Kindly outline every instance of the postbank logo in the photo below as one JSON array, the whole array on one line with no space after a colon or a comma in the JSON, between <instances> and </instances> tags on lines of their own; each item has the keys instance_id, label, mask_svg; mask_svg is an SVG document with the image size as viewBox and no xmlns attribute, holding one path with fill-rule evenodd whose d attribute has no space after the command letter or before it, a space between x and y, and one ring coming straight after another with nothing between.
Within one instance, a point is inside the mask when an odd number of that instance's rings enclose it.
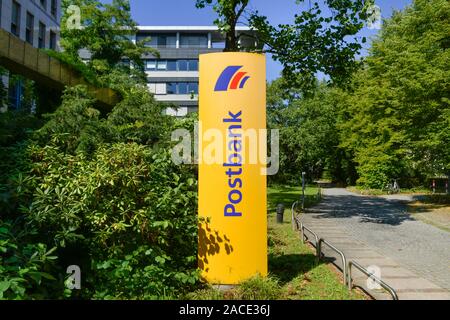
<instances>
[{"instance_id":1,"label":"postbank logo","mask_svg":"<svg viewBox=\"0 0 450 320\"><path fill-rule=\"evenodd\" d=\"M250 76L247 75L247 72L239 71L243 66L227 66L223 71L219 77L216 83L214 91L226 91L230 90L243 89Z\"/></svg>"}]
</instances>

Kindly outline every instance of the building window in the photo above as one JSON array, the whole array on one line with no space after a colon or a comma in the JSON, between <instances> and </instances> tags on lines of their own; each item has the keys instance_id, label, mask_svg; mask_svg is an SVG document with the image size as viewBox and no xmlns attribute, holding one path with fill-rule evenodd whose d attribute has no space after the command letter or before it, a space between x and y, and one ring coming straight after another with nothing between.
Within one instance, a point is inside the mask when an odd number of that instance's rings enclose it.
<instances>
[{"instance_id":1,"label":"building window","mask_svg":"<svg viewBox=\"0 0 450 320\"><path fill-rule=\"evenodd\" d=\"M145 40L145 39L149 38L151 39L144 44L147 46L157 48L176 48L176 35L174 34L148 34L142 33L137 35L136 40L139 41Z\"/></svg>"},{"instance_id":2,"label":"building window","mask_svg":"<svg viewBox=\"0 0 450 320\"><path fill-rule=\"evenodd\" d=\"M151 93L159 95L166 94L166 83L148 83L148 88Z\"/></svg>"},{"instance_id":3,"label":"building window","mask_svg":"<svg viewBox=\"0 0 450 320\"><path fill-rule=\"evenodd\" d=\"M148 83L147 86L150 92L154 94L155 92L156 94L156 83Z\"/></svg>"},{"instance_id":4,"label":"building window","mask_svg":"<svg viewBox=\"0 0 450 320\"><path fill-rule=\"evenodd\" d=\"M147 60L146 62L145 69L148 70L156 70L156 60Z\"/></svg>"},{"instance_id":5,"label":"building window","mask_svg":"<svg viewBox=\"0 0 450 320\"><path fill-rule=\"evenodd\" d=\"M189 93L198 94L198 83L194 82L190 82L189 84L188 82L188 91Z\"/></svg>"},{"instance_id":6,"label":"building window","mask_svg":"<svg viewBox=\"0 0 450 320\"><path fill-rule=\"evenodd\" d=\"M26 40L29 44L33 45L34 29L34 16L29 12L27 12L26 21L26 32L25 37L26 35Z\"/></svg>"},{"instance_id":7,"label":"building window","mask_svg":"<svg viewBox=\"0 0 450 320\"><path fill-rule=\"evenodd\" d=\"M41 5L44 9L45 11L47 8L47 0L40 0L40 3Z\"/></svg>"},{"instance_id":8,"label":"building window","mask_svg":"<svg viewBox=\"0 0 450 320\"><path fill-rule=\"evenodd\" d=\"M156 92L154 93L159 94L166 94L166 83L156 83Z\"/></svg>"},{"instance_id":9,"label":"building window","mask_svg":"<svg viewBox=\"0 0 450 320\"><path fill-rule=\"evenodd\" d=\"M45 48L46 36L46 26L41 22L39 22L39 26L38 43L38 47L41 48Z\"/></svg>"},{"instance_id":10,"label":"building window","mask_svg":"<svg viewBox=\"0 0 450 320\"><path fill-rule=\"evenodd\" d=\"M187 60L179 60L178 63L178 71L188 71L188 64Z\"/></svg>"},{"instance_id":11,"label":"building window","mask_svg":"<svg viewBox=\"0 0 450 320\"><path fill-rule=\"evenodd\" d=\"M18 79L14 81L13 82L11 78L9 80L9 89L8 87L9 95L9 104L11 108L15 110L19 110L20 109L22 100L24 87L23 84L23 80L19 79Z\"/></svg>"},{"instance_id":12,"label":"building window","mask_svg":"<svg viewBox=\"0 0 450 320\"><path fill-rule=\"evenodd\" d=\"M167 94L177 94L177 84L175 83L167 83Z\"/></svg>"},{"instance_id":13,"label":"building window","mask_svg":"<svg viewBox=\"0 0 450 320\"><path fill-rule=\"evenodd\" d=\"M188 84L186 83L178 83L178 94L187 94L188 92Z\"/></svg>"},{"instance_id":14,"label":"building window","mask_svg":"<svg viewBox=\"0 0 450 320\"><path fill-rule=\"evenodd\" d=\"M167 70L170 71L177 71L177 61L175 60L168 60L167 63Z\"/></svg>"},{"instance_id":15,"label":"building window","mask_svg":"<svg viewBox=\"0 0 450 320\"><path fill-rule=\"evenodd\" d=\"M57 0L51 0L51 15L56 18L57 16Z\"/></svg>"},{"instance_id":16,"label":"building window","mask_svg":"<svg viewBox=\"0 0 450 320\"><path fill-rule=\"evenodd\" d=\"M20 4L15 1L12 1L12 5L11 28L11 33L17 36L18 38L20 35L20 26L21 12L21 8Z\"/></svg>"},{"instance_id":17,"label":"building window","mask_svg":"<svg viewBox=\"0 0 450 320\"><path fill-rule=\"evenodd\" d=\"M207 48L208 46L208 39L207 35L181 35L180 40L180 47L183 48Z\"/></svg>"},{"instance_id":18,"label":"building window","mask_svg":"<svg viewBox=\"0 0 450 320\"><path fill-rule=\"evenodd\" d=\"M52 31L50 31L50 49L55 50L56 50L56 33Z\"/></svg>"},{"instance_id":19,"label":"building window","mask_svg":"<svg viewBox=\"0 0 450 320\"><path fill-rule=\"evenodd\" d=\"M167 35L162 37L166 38L165 39L165 47L168 48L176 48L176 35Z\"/></svg>"},{"instance_id":20,"label":"building window","mask_svg":"<svg viewBox=\"0 0 450 320\"><path fill-rule=\"evenodd\" d=\"M154 70L163 71L198 71L198 60L146 60L145 67L146 71L156 71Z\"/></svg>"},{"instance_id":21,"label":"building window","mask_svg":"<svg viewBox=\"0 0 450 320\"><path fill-rule=\"evenodd\" d=\"M166 93L169 94L189 94L193 93L194 94L198 94L198 83L196 82L170 82L172 83L167 83Z\"/></svg>"},{"instance_id":22,"label":"building window","mask_svg":"<svg viewBox=\"0 0 450 320\"><path fill-rule=\"evenodd\" d=\"M189 60L188 63L188 67L189 71L198 71L198 60Z\"/></svg>"},{"instance_id":23,"label":"building window","mask_svg":"<svg viewBox=\"0 0 450 320\"><path fill-rule=\"evenodd\" d=\"M157 61L157 70L162 71L160 70L165 70L163 71L167 70L167 61L163 60L159 61Z\"/></svg>"}]
</instances>

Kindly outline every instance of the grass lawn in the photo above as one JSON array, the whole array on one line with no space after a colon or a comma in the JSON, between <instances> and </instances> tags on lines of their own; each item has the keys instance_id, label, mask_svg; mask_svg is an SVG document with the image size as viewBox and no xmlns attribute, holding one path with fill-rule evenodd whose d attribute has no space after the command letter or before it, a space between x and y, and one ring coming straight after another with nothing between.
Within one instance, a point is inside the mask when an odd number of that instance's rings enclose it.
<instances>
[{"instance_id":1,"label":"grass lawn","mask_svg":"<svg viewBox=\"0 0 450 320\"><path fill-rule=\"evenodd\" d=\"M225 291L220 291L211 287L188 294L187 299L251 299L269 300L282 299L287 300L291 299L300 300L337 300L366 299L364 295L356 291L349 291L342 283L342 276L337 274L331 266L323 263L316 264L314 251L306 245L301 244L298 233L292 231L291 224L290 207L294 201L298 200L301 188L293 187L274 187L268 189L268 231L269 277L265 278L259 277L252 278L233 288ZM276 224L275 208L278 203L285 203L284 224ZM317 188L309 187L307 191L307 204L311 205L317 201Z\"/></svg>"},{"instance_id":2,"label":"grass lawn","mask_svg":"<svg viewBox=\"0 0 450 320\"><path fill-rule=\"evenodd\" d=\"M268 203L267 206L269 214L275 212L277 204L282 203L285 205L285 209L290 212L291 207L294 202L301 200L301 187L272 186L268 188L267 195L267 199ZM309 207L317 203L319 199L317 197L319 189L315 187L308 186L305 191L305 207Z\"/></svg>"}]
</instances>

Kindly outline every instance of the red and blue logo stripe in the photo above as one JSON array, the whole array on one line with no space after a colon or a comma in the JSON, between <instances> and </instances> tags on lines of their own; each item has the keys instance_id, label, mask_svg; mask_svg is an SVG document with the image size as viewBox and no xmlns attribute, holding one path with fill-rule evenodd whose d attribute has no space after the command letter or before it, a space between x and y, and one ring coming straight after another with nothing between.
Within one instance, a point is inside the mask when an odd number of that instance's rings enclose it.
<instances>
[{"instance_id":1,"label":"red and blue logo stripe","mask_svg":"<svg viewBox=\"0 0 450 320\"><path fill-rule=\"evenodd\" d=\"M250 76L246 76L247 72L238 71L243 67L241 66L227 66L224 70L219 77L215 86L214 91L228 91L228 89L232 90L245 88L244 87Z\"/></svg>"}]
</instances>

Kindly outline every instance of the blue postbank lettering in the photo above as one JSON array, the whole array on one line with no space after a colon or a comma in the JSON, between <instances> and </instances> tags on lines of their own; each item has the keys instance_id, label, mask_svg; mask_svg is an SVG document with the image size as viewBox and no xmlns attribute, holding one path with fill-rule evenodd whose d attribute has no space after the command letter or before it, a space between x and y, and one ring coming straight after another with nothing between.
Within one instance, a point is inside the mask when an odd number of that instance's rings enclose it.
<instances>
[{"instance_id":1,"label":"blue postbank lettering","mask_svg":"<svg viewBox=\"0 0 450 320\"><path fill-rule=\"evenodd\" d=\"M229 124L227 131L228 138L227 155L227 162L222 165L226 168L225 173L227 177L227 182L229 190L227 197L227 202L224 208L224 216L229 217L240 217L244 214L238 210L238 206L242 201L243 195L241 190L243 186L243 182L242 178L243 170L242 166L243 162L242 153L242 115L242 111L233 114L230 110L227 117L223 119L223 122Z\"/></svg>"}]
</instances>

